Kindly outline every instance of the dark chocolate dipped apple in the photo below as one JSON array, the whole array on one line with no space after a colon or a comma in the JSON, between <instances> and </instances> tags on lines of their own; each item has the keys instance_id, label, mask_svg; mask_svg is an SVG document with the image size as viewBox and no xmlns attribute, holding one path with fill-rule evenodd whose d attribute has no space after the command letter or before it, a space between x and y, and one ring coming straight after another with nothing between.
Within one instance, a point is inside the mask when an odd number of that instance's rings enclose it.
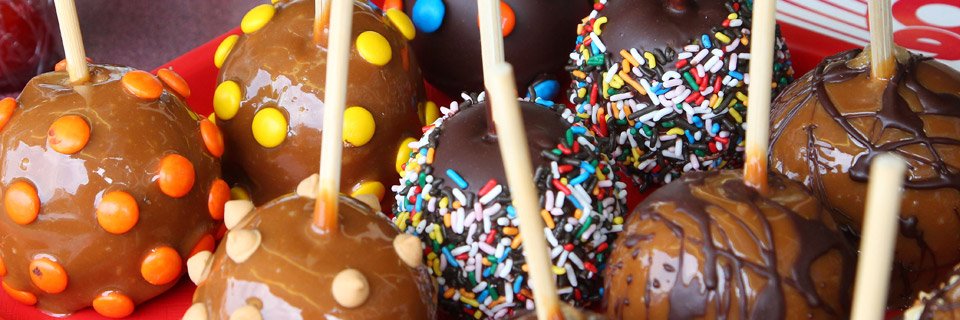
<instances>
[{"instance_id":1,"label":"dark chocolate dipped apple","mask_svg":"<svg viewBox=\"0 0 960 320\"><path fill-rule=\"evenodd\" d=\"M199 284L191 306L183 317L187 320L247 319L434 319L436 315L435 288L422 261L421 242L416 237L398 232L387 217L357 200L340 195L338 232L323 233L312 222L316 181L315 175L303 182L295 194L284 196L254 210L250 201L230 201L227 212L230 229L216 253L202 252L188 262L191 278Z\"/></svg>"},{"instance_id":2,"label":"dark chocolate dipped apple","mask_svg":"<svg viewBox=\"0 0 960 320\"><path fill-rule=\"evenodd\" d=\"M255 203L262 203L292 191L298 182L318 170L320 148L327 49L313 42L314 1L302 0L266 4L253 8L241 21L242 35L227 37L217 50L214 63L221 68L214 100L217 123L223 129L229 151L227 173L248 184ZM368 2L355 2L347 105L344 122L344 147L341 185L344 192L374 194L383 199L386 187L398 177L398 152L404 139L419 136L427 105L417 60L402 33L414 29L402 12L386 16Z\"/></svg>"},{"instance_id":3,"label":"dark chocolate dipped apple","mask_svg":"<svg viewBox=\"0 0 960 320\"><path fill-rule=\"evenodd\" d=\"M775 101L772 112L771 168L807 185L833 213L839 223L856 235L862 226L867 187L867 175L871 160L877 155L886 152L895 153L908 161L908 173L900 212L901 220L895 255L896 268L892 281L892 303L912 298L918 289L932 289L943 270L960 262L960 133L960 73L939 62L902 51L898 52L897 71L889 81L870 78L869 53L853 50L827 58L814 70L785 90Z\"/></svg>"},{"instance_id":4,"label":"dark chocolate dipped apple","mask_svg":"<svg viewBox=\"0 0 960 320\"><path fill-rule=\"evenodd\" d=\"M530 86L538 92L537 96L551 101L558 96L561 90L556 75L562 72L570 49L576 38L574 26L580 19L589 13L591 0L502 0L500 7L505 60L513 65L516 72L517 86L522 92ZM403 9L412 19L417 31L412 43L417 55L421 59L424 76L433 85L448 95L456 98L461 92L478 92L483 90L483 83L477 1L468 0L404 0Z\"/></svg>"},{"instance_id":5,"label":"dark chocolate dipped apple","mask_svg":"<svg viewBox=\"0 0 960 320\"><path fill-rule=\"evenodd\" d=\"M394 221L400 229L418 236L426 245L424 249L428 268L439 283L441 308L456 318L503 318L534 307L518 225L519 221L507 186L499 147L490 114L490 106L480 95L442 109L445 115L426 128L423 139L409 142L404 177L392 190L395 194ZM580 306L593 304L601 298L600 272L605 268L609 244L621 228L625 192L623 183L616 180L609 161L597 152L596 141L582 126L571 124L562 117L560 106L551 107L521 100L520 105L537 186L540 192L540 203L559 293L562 300Z\"/></svg>"},{"instance_id":6,"label":"dark chocolate dipped apple","mask_svg":"<svg viewBox=\"0 0 960 320\"><path fill-rule=\"evenodd\" d=\"M578 309L563 303L561 306L561 310L564 320L602 320L607 318L601 315L588 311ZM528 311L508 319L521 320L538 320L536 312Z\"/></svg>"},{"instance_id":7,"label":"dark chocolate dipped apple","mask_svg":"<svg viewBox=\"0 0 960 320\"><path fill-rule=\"evenodd\" d=\"M192 112L180 97L190 93L186 82L170 70L160 70L159 75L117 66L89 65L90 80L83 84L70 84L67 72L52 72L35 77L16 100L9 98L0 101L0 183L4 203L0 210L0 248L2 287L15 300L52 314L65 315L92 305L97 312L108 317L125 317L134 311L135 305L155 297L173 286L181 275L183 262L195 252L213 249L215 232L230 194L228 185L220 178L220 155L223 151L222 139L216 126Z\"/></svg>"},{"instance_id":8,"label":"dark chocolate dipped apple","mask_svg":"<svg viewBox=\"0 0 960 320\"><path fill-rule=\"evenodd\" d=\"M668 183L685 172L741 167L743 163L744 124L746 115L748 72L753 1L732 0L602 0L577 28L579 36L568 67L573 80L568 95L574 111L610 150L611 157L623 165L641 189ZM792 80L790 56L783 39L779 34L776 38L772 86L776 92Z\"/></svg>"},{"instance_id":9,"label":"dark chocolate dipped apple","mask_svg":"<svg viewBox=\"0 0 960 320\"><path fill-rule=\"evenodd\" d=\"M903 320L922 320L945 319L960 319L960 265L958 265L948 276L946 281L942 283L935 289L927 293L921 293L913 306L904 312L903 316Z\"/></svg>"},{"instance_id":10,"label":"dark chocolate dipped apple","mask_svg":"<svg viewBox=\"0 0 960 320\"><path fill-rule=\"evenodd\" d=\"M769 195L763 196L744 184L742 171L722 171L689 173L656 191L635 209L615 243L605 281L606 314L613 319L844 319L848 314L855 259L854 253L834 224L828 211L800 184L778 175L769 176Z\"/></svg>"}]
</instances>

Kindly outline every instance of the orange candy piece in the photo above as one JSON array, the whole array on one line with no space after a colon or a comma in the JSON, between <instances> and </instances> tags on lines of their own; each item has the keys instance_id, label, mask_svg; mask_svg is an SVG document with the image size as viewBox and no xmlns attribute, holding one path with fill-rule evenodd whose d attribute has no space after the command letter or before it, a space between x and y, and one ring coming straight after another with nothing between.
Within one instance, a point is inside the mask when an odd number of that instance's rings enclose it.
<instances>
[{"instance_id":1,"label":"orange candy piece","mask_svg":"<svg viewBox=\"0 0 960 320\"><path fill-rule=\"evenodd\" d=\"M215 157L220 158L224 152L224 142L223 137L217 125L207 119L202 119L200 122L200 129L201 137L208 152Z\"/></svg>"},{"instance_id":2,"label":"orange candy piece","mask_svg":"<svg viewBox=\"0 0 960 320\"><path fill-rule=\"evenodd\" d=\"M48 132L47 143L49 147L58 152L64 154L73 154L82 150L89 141L91 128L85 119L76 115L67 115L58 119L49 127Z\"/></svg>"},{"instance_id":3,"label":"orange candy piece","mask_svg":"<svg viewBox=\"0 0 960 320\"><path fill-rule=\"evenodd\" d=\"M167 195L174 198L179 198L184 196L189 193L193 186L195 181L195 174L194 167L190 161L181 155L175 154L170 154L161 159L157 182L162 192Z\"/></svg>"},{"instance_id":4,"label":"orange candy piece","mask_svg":"<svg viewBox=\"0 0 960 320\"><path fill-rule=\"evenodd\" d=\"M0 100L0 130L5 126L12 116L17 106L16 100L8 97Z\"/></svg>"},{"instance_id":5,"label":"orange candy piece","mask_svg":"<svg viewBox=\"0 0 960 320\"><path fill-rule=\"evenodd\" d=\"M4 206L8 216L16 223L22 225L30 224L37 218L40 208L40 200L36 188L28 182L22 181L17 181L9 186L4 195Z\"/></svg>"},{"instance_id":6,"label":"orange candy piece","mask_svg":"<svg viewBox=\"0 0 960 320\"><path fill-rule=\"evenodd\" d=\"M117 291L106 291L92 301L92 306L96 312L105 317L112 318L123 318L128 316L134 312L134 303L131 298Z\"/></svg>"},{"instance_id":7,"label":"orange candy piece","mask_svg":"<svg viewBox=\"0 0 960 320\"><path fill-rule=\"evenodd\" d=\"M175 92L179 95L184 98L189 98L191 95L191 90L187 82L177 73L172 70L168 69L158 69L157 74L161 81L169 87Z\"/></svg>"},{"instance_id":8,"label":"orange candy piece","mask_svg":"<svg viewBox=\"0 0 960 320\"><path fill-rule=\"evenodd\" d=\"M2 277L6 276L7 272L7 268L6 268L5 264L1 258L0 261L0 277Z\"/></svg>"},{"instance_id":9,"label":"orange candy piece","mask_svg":"<svg viewBox=\"0 0 960 320\"><path fill-rule=\"evenodd\" d=\"M385 12L391 9L397 9L403 11L402 0L385 0L384 3L383 7L383 11Z\"/></svg>"},{"instance_id":10,"label":"orange candy piece","mask_svg":"<svg viewBox=\"0 0 960 320\"><path fill-rule=\"evenodd\" d=\"M214 220L222 220L224 217L224 206L226 202L230 200L231 193L229 185L223 179L217 179L212 183L208 199L208 209L211 216Z\"/></svg>"},{"instance_id":11,"label":"orange candy piece","mask_svg":"<svg viewBox=\"0 0 960 320\"><path fill-rule=\"evenodd\" d=\"M156 100L163 94L163 87L160 81L150 73L144 71L136 70L127 73L121 78L121 82L125 90L129 93L143 100Z\"/></svg>"},{"instance_id":12,"label":"orange candy piece","mask_svg":"<svg viewBox=\"0 0 960 320\"><path fill-rule=\"evenodd\" d=\"M136 199L127 192L119 191L112 191L104 195L100 203L97 207L96 214L97 220L100 226L108 232L115 234L122 234L127 232L137 224L139 217L139 208Z\"/></svg>"},{"instance_id":13,"label":"orange candy piece","mask_svg":"<svg viewBox=\"0 0 960 320\"><path fill-rule=\"evenodd\" d=\"M62 71L66 70L67 64L67 60L63 59L56 64L54 70L57 71ZM93 62L91 58L88 57L84 59L89 63Z\"/></svg>"},{"instance_id":14,"label":"orange candy piece","mask_svg":"<svg viewBox=\"0 0 960 320\"><path fill-rule=\"evenodd\" d=\"M31 306L37 304L37 297L33 294L29 292L23 291L18 290L11 287L4 281L0 283L0 284L5 292L13 299L25 305Z\"/></svg>"},{"instance_id":15,"label":"orange candy piece","mask_svg":"<svg viewBox=\"0 0 960 320\"><path fill-rule=\"evenodd\" d=\"M213 236L209 234L204 234L197 243L191 251L188 257L192 257L198 253L204 251L208 251L213 252L215 248L215 241Z\"/></svg>"},{"instance_id":16,"label":"orange candy piece","mask_svg":"<svg viewBox=\"0 0 960 320\"><path fill-rule=\"evenodd\" d=\"M164 285L172 282L178 278L181 274L183 261L176 250L167 246L162 246L151 250L143 260L141 266L141 276L149 283L155 285Z\"/></svg>"},{"instance_id":17,"label":"orange candy piece","mask_svg":"<svg viewBox=\"0 0 960 320\"><path fill-rule=\"evenodd\" d=\"M66 272L60 264L48 258L40 258L32 261L29 265L29 274L32 281L39 289L47 293L54 294L61 293L66 289L68 282L68 277Z\"/></svg>"},{"instance_id":18,"label":"orange candy piece","mask_svg":"<svg viewBox=\"0 0 960 320\"><path fill-rule=\"evenodd\" d=\"M501 0L500 5L502 34L504 38L505 37L509 36L512 32L515 26L516 20L515 14L512 8L505 2Z\"/></svg>"}]
</instances>

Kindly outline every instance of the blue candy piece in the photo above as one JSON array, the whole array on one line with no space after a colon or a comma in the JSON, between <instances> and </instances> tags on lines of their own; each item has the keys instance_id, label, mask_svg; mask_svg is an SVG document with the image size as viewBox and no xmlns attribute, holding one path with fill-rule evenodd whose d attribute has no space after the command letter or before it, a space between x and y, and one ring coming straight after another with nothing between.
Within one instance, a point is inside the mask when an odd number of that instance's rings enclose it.
<instances>
[{"instance_id":1,"label":"blue candy piece","mask_svg":"<svg viewBox=\"0 0 960 320\"><path fill-rule=\"evenodd\" d=\"M419 31L427 33L432 33L438 30L442 24L445 14L445 5L442 0L418 0L414 5L412 11L412 19L414 24Z\"/></svg>"},{"instance_id":2,"label":"blue candy piece","mask_svg":"<svg viewBox=\"0 0 960 320\"><path fill-rule=\"evenodd\" d=\"M558 81L551 79L542 81L534 85L534 90L536 93L537 97L541 98L545 100L551 100L555 99L560 92L560 84Z\"/></svg>"}]
</instances>

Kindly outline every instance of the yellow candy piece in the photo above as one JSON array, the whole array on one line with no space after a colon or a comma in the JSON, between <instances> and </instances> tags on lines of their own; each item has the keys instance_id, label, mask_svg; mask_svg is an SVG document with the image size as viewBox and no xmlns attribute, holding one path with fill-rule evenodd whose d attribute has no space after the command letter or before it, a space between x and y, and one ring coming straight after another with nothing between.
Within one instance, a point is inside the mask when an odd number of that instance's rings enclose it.
<instances>
[{"instance_id":1,"label":"yellow candy piece","mask_svg":"<svg viewBox=\"0 0 960 320\"><path fill-rule=\"evenodd\" d=\"M240 87L235 81L225 81L216 88L214 95L214 110L217 117L223 120L229 120L236 116L239 109L242 96Z\"/></svg>"},{"instance_id":2,"label":"yellow candy piece","mask_svg":"<svg viewBox=\"0 0 960 320\"><path fill-rule=\"evenodd\" d=\"M396 169L398 173L402 176L404 172L403 165L406 164L411 152L413 152L412 148L409 147L409 144L418 141L413 138L405 138L401 143L398 150L396 158Z\"/></svg>"},{"instance_id":3,"label":"yellow candy piece","mask_svg":"<svg viewBox=\"0 0 960 320\"><path fill-rule=\"evenodd\" d=\"M386 11L386 15L389 20L401 33L407 40L413 40L416 34L416 30L413 23L409 17L402 11L397 9L390 9Z\"/></svg>"},{"instance_id":4,"label":"yellow candy piece","mask_svg":"<svg viewBox=\"0 0 960 320\"><path fill-rule=\"evenodd\" d=\"M232 200L251 200L251 197L250 197L248 192L243 188L239 187L234 187L230 189L231 199Z\"/></svg>"},{"instance_id":5,"label":"yellow candy piece","mask_svg":"<svg viewBox=\"0 0 960 320\"><path fill-rule=\"evenodd\" d=\"M276 11L273 5L269 4L263 4L253 8L245 14L241 21L241 29L246 35L257 31L267 24L273 17Z\"/></svg>"},{"instance_id":6,"label":"yellow candy piece","mask_svg":"<svg viewBox=\"0 0 960 320\"><path fill-rule=\"evenodd\" d=\"M381 183L376 181L366 181L358 184L354 187L350 197L356 197L360 195L373 195L382 201L384 196L386 192L385 186Z\"/></svg>"},{"instance_id":7,"label":"yellow candy piece","mask_svg":"<svg viewBox=\"0 0 960 320\"><path fill-rule=\"evenodd\" d=\"M392 55L392 49L389 43L385 37L378 33L373 31L365 31L358 36L356 40L356 46L360 56L373 65L383 66L390 62Z\"/></svg>"},{"instance_id":8,"label":"yellow candy piece","mask_svg":"<svg viewBox=\"0 0 960 320\"><path fill-rule=\"evenodd\" d=\"M286 138L288 128L287 121L282 113L278 110L274 108L266 108L257 112L254 117L252 123L252 130L255 140L261 145L267 148L275 147L281 144Z\"/></svg>"},{"instance_id":9,"label":"yellow candy piece","mask_svg":"<svg viewBox=\"0 0 960 320\"><path fill-rule=\"evenodd\" d=\"M222 41L218 47L215 52L214 59L215 66L218 68L221 68L226 59L231 52L239 38L239 35L230 35Z\"/></svg>"},{"instance_id":10,"label":"yellow candy piece","mask_svg":"<svg viewBox=\"0 0 960 320\"><path fill-rule=\"evenodd\" d=\"M376 124L372 114L363 107L356 106L344 109L343 140L356 147L362 146L368 143L372 138L375 132Z\"/></svg>"},{"instance_id":11,"label":"yellow candy piece","mask_svg":"<svg viewBox=\"0 0 960 320\"><path fill-rule=\"evenodd\" d=\"M212 113L208 115L207 118L210 122L216 124L216 117L215 113Z\"/></svg>"},{"instance_id":12,"label":"yellow candy piece","mask_svg":"<svg viewBox=\"0 0 960 320\"><path fill-rule=\"evenodd\" d=\"M604 17L597 18L593 24L593 32L598 36L602 34L602 26L607 23L608 19L606 16L602 16Z\"/></svg>"},{"instance_id":13,"label":"yellow candy piece","mask_svg":"<svg viewBox=\"0 0 960 320\"><path fill-rule=\"evenodd\" d=\"M425 120L424 125L429 125L435 122L440 116L440 112L439 108L437 104L431 101L427 101L424 108L424 114Z\"/></svg>"}]
</instances>

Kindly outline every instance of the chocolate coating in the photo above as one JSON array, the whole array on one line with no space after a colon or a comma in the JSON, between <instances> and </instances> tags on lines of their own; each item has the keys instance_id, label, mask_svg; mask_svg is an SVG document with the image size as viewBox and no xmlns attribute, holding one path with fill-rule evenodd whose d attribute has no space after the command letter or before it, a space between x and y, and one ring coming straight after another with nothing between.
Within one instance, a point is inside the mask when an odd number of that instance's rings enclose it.
<instances>
[{"instance_id":1,"label":"chocolate coating","mask_svg":"<svg viewBox=\"0 0 960 320\"><path fill-rule=\"evenodd\" d=\"M958 265L948 276L946 281L940 284L938 288L928 293L921 293L919 299L917 299L912 307L904 312L903 320L960 319L960 265Z\"/></svg>"},{"instance_id":2,"label":"chocolate coating","mask_svg":"<svg viewBox=\"0 0 960 320\"><path fill-rule=\"evenodd\" d=\"M897 73L888 81L873 81L863 57L851 62L861 51L848 51L826 59L813 71L802 78L776 99L772 112L771 167L808 186L833 212L839 223L858 235L862 223L867 189L867 176L871 159L882 152L892 152L908 160L909 171L901 207L901 223L895 257L899 277L894 278L894 287L903 286L905 290L894 288L894 298L913 297L915 290L932 286L940 269L960 262L960 178L960 99L960 73L938 62L913 55L898 63Z\"/></svg>"},{"instance_id":3,"label":"chocolate coating","mask_svg":"<svg viewBox=\"0 0 960 320\"><path fill-rule=\"evenodd\" d=\"M218 82L229 80L239 83L242 95L239 111L231 120L217 120L225 134L229 153L226 157L240 172L233 172L234 178L246 177L255 203L260 204L292 191L301 180L318 171L322 130L326 66L326 48L314 44L312 31L314 1L279 2L275 16L261 30L241 36L220 70ZM341 186L346 194L360 183L367 181L391 185L398 176L395 167L397 153L404 139L419 136L423 124L418 113L426 99L417 61L403 36L375 9L364 3L356 2L351 40L364 31L374 31L385 37L392 51L392 59L382 67L371 64L359 55L354 40L350 58L347 106L361 106L372 114L376 127L372 138L366 145L358 146L344 143ZM278 147L266 148L255 140L251 128L254 115L265 108L277 108L289 124L285 139ZM345 122L344 130L357 130Z\"/></svg>"},{"instance_id":4,"label":"chocolate coating","mask_svg":"<svg viewBox=\"0 0 960 320\"><path fill-rule=\"evenodd\" d=\"M745 81L749 75L749 44L752 19L752 2L739 0L610 0L599 6L578 27L580 34L568 66L572 79L568 94L572 110L597 136L610 154L630 175L641 190L668 183L685 172L741 167L743 163L742 142L745 135L743 123L746 116L747 87ZM772 85L775 93L793 79L789 52L777 30L774 56Z\"/></svg>"},{"instance_id":5,"label":"chocolate coating","mask_svg":"<svg viewBox=\"0 0 960 320\"><path fill-rule=\"evenodd\" d=\"M528 284L523 242L518 228L519 224L506 181L497 139L487 130L493 125L487 116L490 104L471 96L465 102L452 104L445 115L428 127L422 139L414 144L402 180L392 189L396 194L396 203L393 207L394 221L401 230L419 237L425 243L424 256L431 273L437 280L441 294L440 307L456 319L503 318L534 307L533 296ZM521 100L520 106L535 172L533 179L539 191L545 234L550 247L560 299L576 306L592 305L601 299L600 273L606 267L609 245L622 227L623 202L626 192L612 170L612 163L598 152L597 142L586 129L576 124L571 125L560 112L561 106L549 107Z\"/></svg>"},{"instance_id":6,"label":"chocolate coating","mask_svg":"<svg viewBox=\"0 0 960 320\"><path fill-rule=\"evenodd\" d=\"M769 176L770 195L764 197L745 185L740 171L725 170L706 173L689 173L655 192L640 205L628 219L624 232L615 242L606 279L607 315L616 319L843 319L847 316L854 270L854 254L834 225L829 214L809 192L799 184L779 175Z\"/></svg>"},{"instance_id":7,"label":"chocolate coating","mask_svg":"<svg viewBox=\"0 0 960 320\"><path fill-rule=\"evenodd\" d=\"M476 194L490 178L506 184L505 171L501 163L502 157L496 135L488 129L493 124L486 121L490 106L486 101L464 108L454 116L445 121L438 137L433 170L442 174L449 169L455 169L469 184L467 190ZM556 111L533 103L522 101L520 110L524 121L531 161L533 168L549 165L549 160L540 155L542 151L552 149L558 140L570 126Z\"/></svg>"},{"instance_id":8,"label":"chocolate coating","mask_svg":"<svg viewBox=\"0 0 960 320\"><path fill-rule=\"evenodd\" d=\"M160 285L148 284L141 272L141 263L152 249L168 245L184 260L206 237L212 247L212 234L217 226L208 209L210 194L220 174L220 161L205 150L201 135L199 117L179 98L165 90L157 100L145 100L128 93L121 83L120 77L133 69L112 66L90 65L90 83L70 86L67 72L46 73L32 79L19 97L19 106L0 134L0 175L5 193L14 182L27 182L35 187L40 201L40 211L35 221L22 225L12 221L7 206L0 207L0 252L8 274L3 279L4 286L35 295L38 309L54 314L68 314L91 305L93 300L106 291L117 291L138 304L158 295L176 284L176 278ZM98 224L97 209L105 194L114 191L129 192L139 207L139 221L124 234L109 233ZM79 116L89 124L91 131L88 143L76 154L61 154L47 145L48 129L54 121L66 115ZM192 163L195 174L189 193L179 198L168 196L158 186L159 163L164 156L178 154ZM47 257L62 266L68 279L65 291L57 294L45 293L31 282L30 260Z\"/></svg>"},{"instance_id":9,"label":"chocolate coating","mask_svg":"<svg viewBox=\"0 0 960 320\"><path fill-rule=\"evenodd\" d=\"M503 0L512 9L515 16L515 26L510 34L504 37L504 57L514 68L518 87L522 92L538 78L543 75L553 76L563 71L567 55L576 38L576 23L589 13L591 1L579 0ZM412 44L421 62L424 75L431 84L450 96L456 97L462 92L478 92L483 90L483 79L477 2L469 0L444 0L445 9L441 26L434 32L425 32L419 28ZM408 0L403 2L405 12L412 16L413 8L418 0Z\"/></svg>"},{"instance_id":10,"label":"chocolate coating","mask_svg":"<svg viewBox=\"0 0 960 320\"><path fill-rule=\"evenodd\" d=\"M424 267L411 268L402 261L392 243L399 233L386 217L354 199L343 196L339 199L339 231L331 234L320 234L312 223L314 199L289 194L257 209L230 231L213 258L209 276L197 289L193 301L206 311L208 320L229 319L233 312L246 305L255 305L263 319L434 319L436 315L435 289ZM354 268L364 275L369 285L369 296L363 304L354 308L342 307L332 296L333 279L338 273L347 268ZM237 263L227 255L229 237L238 230L258 230L262 239L255 251L245 262Z\"/></svg>"}]
</instances>

